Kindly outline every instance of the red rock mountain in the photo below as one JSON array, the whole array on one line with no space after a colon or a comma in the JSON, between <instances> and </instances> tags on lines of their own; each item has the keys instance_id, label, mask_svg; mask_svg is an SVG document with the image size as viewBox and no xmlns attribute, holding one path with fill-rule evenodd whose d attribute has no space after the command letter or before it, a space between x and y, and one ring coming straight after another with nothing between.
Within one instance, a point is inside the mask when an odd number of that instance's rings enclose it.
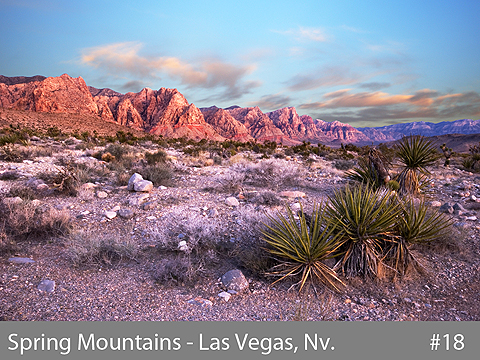
<instances>
[{"instance_id":1,"label":"red rock mountain","mask_svg":"<svg viewBox=\"0 0 480 360\"><path fill-rule=\"evenodd\" d=\"M249 131L244 124L237 120L226 110L214 106L207 108L202 108L201 111L204 117L206 122L216 129L219 134L224 137L233 140L245 142L254 140L254 138L250 135Z\"/></svg>"},{"instance_id":2,"label":"red rock mountain","mask_svg":"<svg viewBox=\"0 0 480 360\"><path fill-rule=\"evenodd\" d=\"M340 142L369 143L371 138L349 125L338 122L327 123L321 120L314 120L308 115L299 116L294 107L288 107L264 114L258 107L241 108L237 106L221 109L214 106L200 110L194 104L190 104L178 90L162 88L158 90L146 88L137 93L122 94L110 89L98 89L87 86L81 77L73 78L66 74L59 77L10 77L0 76L0 107L11 109L58 113L65 113L96 116L106 121L153 134L169 137L184 137L196 139L206 138L216 140L232 139L242 141L274 141L288 145L295 145L304 141L330 143Z\"/></svg>"}]
</instances>

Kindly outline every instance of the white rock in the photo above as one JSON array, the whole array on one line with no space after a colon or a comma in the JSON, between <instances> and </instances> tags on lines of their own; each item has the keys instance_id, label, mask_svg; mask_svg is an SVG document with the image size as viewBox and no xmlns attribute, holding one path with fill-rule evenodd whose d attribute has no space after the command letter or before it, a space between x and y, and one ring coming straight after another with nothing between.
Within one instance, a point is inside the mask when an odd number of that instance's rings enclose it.
<instances>
[{"instance_id":1,"label":"white rock","mask_svg":"<svg viewBox=\"0 0 480 360\"><path fill-rule=\"evenodd\" d=\"M477 217L475 216L470 216L466 218L466 220L471 221L476 221L477 219Z\"/></svg>"},{"instance_id":2,"label":"white rock","mask_svg":"<svg viewBox=\"0 0 480 360\"><path fill-rule=\"evenodd\" d=\"M116 212L120 210L120 206L118 205L116 206L109 211L113 212Z\"/></svg>"},{"instance_id":3,"label":"white rock","mask_svg":"<svg viewBox=\"0 0 480 360\"><path fill-rule=\"evenodd\" d=\"M293 205L292 203L291 209L294 213L295 212L301 209L301 204L299 203L294 203Z\"/></svg>"},{"instance_id":4,"label":"white rock","mask_svg":"<svg viewBox=\"0 0 480 360\"><path fill-rule=\"evenodd\" d=\"M187 242L183 240L178 243L178 250L183 251L188 251L188 249Z\"/></svg>"},{"instance_id":5,"label":"white rock","mask_svg":"<svg viewBox=\"0 0 480 360\"><path fill-rule=\"evenodd\" d=\"M143 178L140 174L136 173L134 173L129 180L128 183L127 189L130 191L133 191L134 189L134 185L135 183L143 180Z\"/></svg>"},{"instance_id":6,"label":"white rock","mask_svg":"<svg viewBox=\"0 0 480 360\"><path fill-rule=\"evenodd\" d=\"M219 293L218 296L222 298L223 298L224 301L227 302L229 301L232 295L232 294L222 291L224 292Z\"/></svg>"},{"instance_id":7,"label":"white rock","mask_svg":"<svg viewBox=\"0 0 480 360\"><path fill-rule=\"evenodd\" d=\"M439 201L431 201L430 204L430 206L435 207L441 207L442 205L443 204Z\"/></svg>"},{"instance_id":8,"label":"white rock","mask_svg":"<svg viewBox=\"0 0 480 360\"><path fill-rule=\"evenodd\" d=\"M137 192L147 192L152 190L153 188L153 183L150 181L146 180L142 180L134 183L134 190Z\"/></svg>"},{"instance_id":9,"label":"white rock","mask_svg":"<svg viewBox=\"0 0 480 360\"><path fill-rule=\"evenodd\" d=\"M157 188L160 190L165 190L168 188L162 185Z\"/></svg>"},{"instance_id":10,"label":"white rock","mask_svg":"<svg viewBox=\"0 0 480 360\"><path fill-rule=\"evenodd\" d=\"M239 206L239 201L234 197L228 197L225 201L225 203L229 206L234 206L232 207Z\"/></svg>"},{"instance_id":11,"label":"white rock","mask_svg":"<svg viewBox=\"0 0 480 360\"><path fill-rule=\"evenodd\" d=\"M112 211L106 211L105 213L105 217L111 220L112 219L116 217L117 215L117 213Z\"/></svg>"},{"instance_id":12,"label":"white rock","mask_svg":"<svg viewBox=\"0 0 480 360\"><path fill-rule=\"evenodd\" d=\"M108 196L108 194L104 191L98 191L96 195L97 195L98 198L103 199L107 198Z\"/></svg>"}]
</instances>

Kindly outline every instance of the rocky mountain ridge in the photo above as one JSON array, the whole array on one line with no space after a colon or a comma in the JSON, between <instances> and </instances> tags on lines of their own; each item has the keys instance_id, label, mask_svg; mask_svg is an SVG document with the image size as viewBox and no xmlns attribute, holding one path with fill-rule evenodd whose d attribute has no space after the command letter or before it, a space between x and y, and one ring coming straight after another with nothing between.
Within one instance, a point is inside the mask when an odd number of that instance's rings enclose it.
<instances>
[{"instance_id":1,"label":"rocky mountain ridge","mask_svg":"<svg viewBox=\"0 0 480 360\"><path fill-rule=\"evenodd\" d=\"M157 90L146 88L137 93L130 92L123 94L110 89L98 89L87 85L81 77L73 78L66 74L56 77L46 78L42 76L24 77L10 77L0 76L0 107L10 109L54 113L63 113L96 116L105 121L115 123L133 129L167 137L185 137L195 139L254 141L273 141L289 145L294 145L306 141L313 143L336 144L344 143L367 144L394 141L406 135L415 134L434 136L457 133L464 134L480 133L480 120L475 121L467 119L440 123L417 122L378 127L355 128L337 121L328 122L305 115L300 116L294 107L287 107L270 112L264 113L257 107L242 108L237 106L222 109L215 106L200 109L188 102L184 96L176 89L161 88Z\"/></svg>"}]
</instances>

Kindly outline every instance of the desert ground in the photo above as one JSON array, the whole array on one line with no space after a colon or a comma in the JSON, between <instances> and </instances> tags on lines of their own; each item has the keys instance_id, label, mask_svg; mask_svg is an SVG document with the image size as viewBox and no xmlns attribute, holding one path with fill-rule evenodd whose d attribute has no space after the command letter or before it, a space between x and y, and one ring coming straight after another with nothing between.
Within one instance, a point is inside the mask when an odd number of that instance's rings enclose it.
<instances>
[{"instance_id":1,"label":"desert ground","mask_svg":"<svg viewBox=\"0 0 480 360\"><path fill-rule=\"evenodd\" d=\"M300 155L279 147L267 153L238 149L229 153L199 149L192 145L147 140L128 143L101 143L86 135L78 138L52 134L33 135L21 144L5 145L0 162L0 189L2 208L0 274L0 318L5 321L202 321L206 320L223 321L465 321L480 320L480 306L478 302L480 253L479 222L480 175L463 169L456 159L444 168L442 158L429 168L429 193L422 196L433 209L450 202L453 209L446 216L454 219L449 234L425 246L413 246L412 251L422 265L422 271L408 271L405 276L376 279L360 277L341 278L347 286L338 293L319 285L306 285L301 292L288 281L273 283L275 279L264 272L269 260L261 245L261 229L271 216L285 212L285 206L309 211L317 204L324 204L333 193L347 183L344 172L355 165L359 155L351 150L347 158L339 157L336 153ZM221 277L232 269L240 269L249 284L245 288L229 292ZM154 183L152 188L142 192L128 189L128 181L135 172Z\"/></svg>"}]
</instances>

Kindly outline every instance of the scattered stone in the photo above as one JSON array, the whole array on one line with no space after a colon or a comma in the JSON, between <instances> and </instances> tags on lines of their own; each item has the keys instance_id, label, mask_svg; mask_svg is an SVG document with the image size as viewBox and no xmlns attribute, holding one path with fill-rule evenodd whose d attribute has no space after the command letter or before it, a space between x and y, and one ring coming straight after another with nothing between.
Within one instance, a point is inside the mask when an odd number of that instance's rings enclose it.
<instances>
[{"instance_id":1,"label":"scattered stone","mask_svg":"<svg viewBox=\"0 0 480 360\"><path fill-rule=\"evenodd\" d=\"M403 299L405 300L404 301L408 303L411 303L413 301L409 298L407 297Z\"/></svg>"},{"instance_id":2,"label":"scattered stone","mask_svg":"<svg viewBox=\"0 0 480 360\"><path fill-rule=\"evenodd\" d=\"M142 209L145 210L152 210L156 208L156 202L154 201L149 201L151 202L147 202L142 205Z\"/></svg>"},{"instance_id":3,"label":"scattered stone","mask_svg":"<svg viewBox=\"0 0 480 360\"><path fill-rule=\"evenodd\" d=\"M117 213L113 211L106 211L105 213L105 217L111 220L112 219L116 217L117 215Z\"/></svg>"},{"instance_id":4,"label":"scattered stone","mask_svg":"<svg viewBox=\"0 0 480 360\"><path fill-rule=\"evenodd\" d=\"M234 295L238 293L237 291L233 290L228 290L227 293Z\"/></svg>"},{"instance_id":5,"label":"scattered stone","mask_svg":"<svg viewBox=\"0 0 480 360\"><path fill-rule=\"evenodd\" d=\"M127 189L130 191L134 191L134 184L137 182L144 180L142 176L140 174L136 173L134 173L131 177L128 182Z\"/></svg>"},{"instance_id":6,"label":"scattered stone","mask_svg":"<svg viewBox=\"0 0 480 360\"><path fill-rule=\"evenodd\" d=\"M117 212L118 216L119 216L125 219L130 219L134 217L135 215L134 211L133 211L129 209L119 209Z\"/></svg>"},{"instance_id":7,"label":"scattered stone","mask_svg":"<svg viewBox=\"0 0 480 360\"><path fill-rule=\"evenodd\" d=\"M156 217L152 215L153 216L149 216L145 219L152 220L156 220Z\"/></svg>"},{"instance_id":8,"label":"scattered stone","mask_svg":"<svg viewBox=\"0 0 480 360\"><path fill-rule=\"evenodd\" d=\"M147 180L142 180L134 183L134 190L137 192L148 192L152 190L153 188L153 184L151 181Z\"/></svg>"},{"instance_id":9,"label":"scattered stone","mask_svg":"<svg viewBox=\"0 0 480 360\"><path fill-rule=\"evenodd\" d=\"M429 204L430 206L435 207L441 207L442 205L440 201L431 201Z\"/></svg>"},{"instance_id":10,"label":"scattered stone","mask_svg":"<svg viewBox=\"0 0 480 360\"><path fill-rule=\"evenodd\" d=\"M207 159L204 164L206 166L213 166L214 164L214 160L212 159Z\"/></svg>"},{"instance_id":11,"label":"scattered stone","mask_svg":"<svg viewBox=\"0 0 480 360\"><path fill-rule=\"evenodd\" d=\"M238 269L234 269L229 271L222 276L221 280L223 285L229 290L234 290L238 292L240 292L248 288L249 284L243 273L239 270Z\"/></svg>"},{"instance_id":12,"label":"scattered stone","mask_svg":"<svg viewBox=\"0 0 480 360\"><path fill-rule=\"evenodd\" d=\"M453 226L460 229L466 229L468 228L468 224L465 222L457 222L459 223L454 223L454 225Z\"/></svg>"},{"instance_id":13,"label":"scattered stone","mask_svg":"<svg viewBox=\"0 0 480 360\"><path fill-rule=\"evenodd\" d=\"M37 288L39 289L37 290L44 291L50 293L54 291L55 289L55 281L51 280L42 280L39 284Z\"/></svg>"},{"instance_id":14,"label":"scattered stone","mask_svg":"<svg viewBox=\"0 0 480 360\"><path fill-rule=\"evenodd\" d=\"M35 261L33 259L20 257L11 257L13 258L9 258L8 260L13 263L20 264L35 263Z\"/></svg>"},{"instance_id":15,"label":"scattered stone","mask_svg":"<svg viewBox=\"0 0 480 360\"><path fill-rule=\"evenodd\" d=\"M196 297L195 299L191 299L187 301L187 303L203 307L207 306L211 306L213 305L212 301L205 299L204 299L200 297Z\"/></svg>"},{"instance_id":16,"label":"scattered stone","mask_svg":"<svg viewBox=\"0 0 480 360\"><path fill-rule=\"evenodd\" d=\"M218 213L217 209L212 209L208 212L208 216L210 217L214 217L218 216L219 213Z\"/></svg>"},{"instance_id":17,"label":"scattered stone","mask_svg":"<svg viewBox=\"0 0 480 360\"><path fill-rule=\"evenodd\" d=\"M85 216L91 213L90 212L89 210L85 210L81 212L80 215Z\"/></svg>"},{"instance_id":18,"label":"scattered stone","mask_svg":"<svg viewBox=\"0 0 480 360\"><path fill-rule=\"evenodd\" d=\"M49 187L47 184L39 184L36 186L36 190L41 192L46 191L50 188Z\"/></svg>"},{"instance_id":19,"label":"scattered stone","mask_svg":"<svg viewBox=\"0 0 480 360\"><path fill-rule=\"evenodd\" d=\"M162 185L157 188L160 190L165 190L168 188Z\"/></svg>"},{"instance_id":20,"label":"scattered stone","mask_svg":"<svg viewBox=\"0 0 480 360\"><path fill-rule=\"evenodd\" d=\"M178 250L180 251L187 252L188 250L187 242L183 240L178 243Z\"/></svg>"},{"instance_id":21,"label":"scattered stone","mask_svg":"<svg viewBox=\"0 0 480 360\"><path fill-rule=\"evenodd\" d=\"M20 197L16 196L18 197L10 197L4 198L3 203L8 206L9 205L17 205L23 203L23 201Z\"/></svg>"},{"instance_id":22,"label":"scattered stone","mask_svg":"<svg viewBox=\"0 0 480 360\"><path fill-rule=\"evenodd\" d=\"M306 196L307 195L303 192L299 191L283 191L278 194L282 197L295 198L305 198Z\"/></svg>"},{"instance_id":23,"label":"scattered stone","mask_svg":"<svg viewBox=\"0 0 480 360\"><path fill-rule=\"evenodd\" d=\"M225 201L226 205L234 207L239 206L239 201L234 197L228 197Z\"/></svg>"},{"instance_id":24,"label":"scattered stone","mask_svg":"<svg viewBox=\"0 0 480 360\"><path fill-rule=\"evenodd\" d=\"M466 212L466 210L460 203L456 203L453 205L453 209L456 210L464 212Z\"/></svg>"},{"instance_id":25,"label":"scattered stone","mask_svg":"<svg viewBox=\"0 0 480 360\"><path fill-rule=\"evenodd\" d=\"M292 204L291 209L294 213L295 213L301 209L301 204L297 202L297 203Z\"/></svg>"},{"instance_id":26,"label":"scattered stone","mask_svg":"<svg viewBox=\"0 0 480 360\"><path fill-rule=\"evenodd\" d=\"M90 190L96 187L96 185L92 183L88 182L89 183L85 183L81 185L80 189L83 190Z\"/></svg>"},{"instance_id":27,"label":"scattered stone","mask_svg":"<svg viewBox=\"0 0 480 360\"><path fill-rule=\"evenodd\" d=\"M345 302L345 304L349 304L353 302L352 301L351 299L346 299Z\"/></svg>"},{"instance_id":28,"label":"scattered stone","mask_svg":"<svg viewBox=\"0 0 480 360\"><path fill-rule=\"evenodd\" d=\"M439 209L439 211L445 213L449 214L453 214L454 213L454 209L452 205L449 203L444 203Z\"/></svg>"},{"instance_id":29,"label":"scattered stone","mask_svg":"<svg viewBox=\"0 0 480 360\"><path fill-rule=\"evenodd\" d=\"M475 202L476 200L477 202L477 197L475 195L471 195L470 200Z\"/></svg>"},{"instance_id":30,"label":"scattered stone","mask_svg":"<svg viewBox=\"0 0 480 360\"><path fill-rule=\"evenodd\" d=\"M477 219L477 217L475 216L469 216L468 218L467 216L465 220L470 221L476 221Z\"/></svg>"},{"instance_id":31,"label":"scattered stone","mask_svg":"<svg viewBox=\"0 0 480 360\"><path fill-rule=\"evenodd\" d=\"M227 292L223 291L217 295L221 298L226 302L228 302L230 299L232 295L233 294L231 294Z\"/></svg>"},{"instance_id":32,"label":"scattered stone","mask_svg":"<svg viewBox=\"0 0 480 360\"><path fill-rule=\"evenodd\" d=\"M120 207L121 206L117 205L115 207L110 210L110 211L114 212L118 212L120 209Z\"/></svg>"},{"instance_id":33,"label":"scattered stone","mask_svg":"<svg viewBox=\"0 0 480 360\"><path fill-rule=\"evenodd\" d=\"M142 194L133 198L129 200L129 205L132 206L138 206L145 202L148 197L149 199L149 195L147 192L146 194Z\"/></svg>"},{"instance_id":34,"label":"scattered stone","mask_svg":"<svg viewBox=\"0 0 480 360\"><path fill-rule=\"evenodd\" d=\"M96 195L97 195L98 198L103 199L107 198L108 196L107 192L103 191L98 191Z\"/></svg>"}]
</instances>

